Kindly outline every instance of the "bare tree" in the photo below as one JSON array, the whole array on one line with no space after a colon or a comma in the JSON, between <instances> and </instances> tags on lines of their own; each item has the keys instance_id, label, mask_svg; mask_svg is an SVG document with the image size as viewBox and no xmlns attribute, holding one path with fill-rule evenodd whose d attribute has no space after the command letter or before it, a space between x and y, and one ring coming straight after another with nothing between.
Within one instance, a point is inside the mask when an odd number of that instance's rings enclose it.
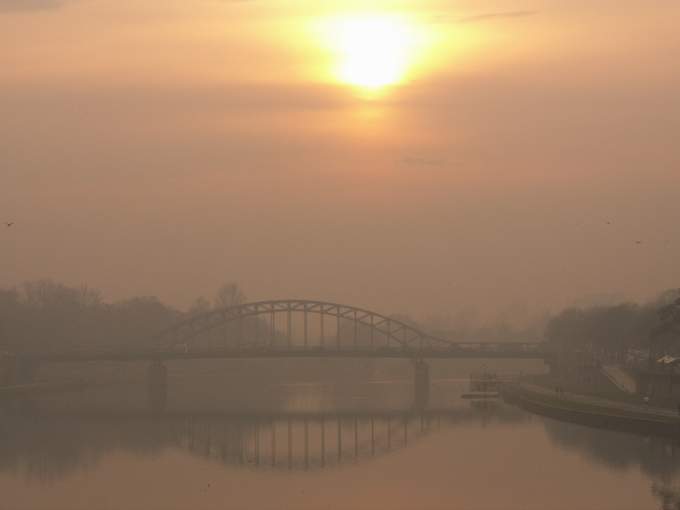
<instances>
[{"instance_id":1,"label":"bare tree","mask_svg":"<svg viewBox=\"0 0 680 510\"><path fill-rule=\"evenodd\" d=\"M214 302L214 308L225 308L235 306L237 306L246 302L246 296L237 282L228 282L221 286L216 295Z\"/></svg>"},{"instance_id":2,"label":"bare tree","mask_svg":"<svg viewBox=\"0 0 680 510\"><path fill-rule=\"evenodd\" d=\"M205 313L209 312L211 309L211 304L206 298L201 296L195 300L189 308L188 313L191 316L196 316Z\"/></svg>"}]
</instances>

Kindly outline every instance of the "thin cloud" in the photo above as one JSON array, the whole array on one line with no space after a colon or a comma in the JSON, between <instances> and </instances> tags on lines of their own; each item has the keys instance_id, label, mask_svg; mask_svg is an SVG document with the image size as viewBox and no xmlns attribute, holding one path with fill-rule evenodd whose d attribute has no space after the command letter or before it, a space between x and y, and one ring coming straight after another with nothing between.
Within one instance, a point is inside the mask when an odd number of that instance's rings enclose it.
<instances>
[{"instance_id":1,"label":"thin cloud","mask_svg":"<svg viewBox=\"0 0 680 510\"><path fill-rule=\"evenodd\" d=\"M443 159L435 158L431 158L419 156L406 156L402 159L402 163L406 165L419 166L441 166L445 164L445 162Z\"/></svg>"},{"instance_id":2,"label":"thin cloud","mask_svg":"<svg viewBox=\"0 0 680 510\"><path fill-rule=\"evenodd\" d=\"M467 16L459 17L448 14L437 16L434 21L437 23L474 23L497 20L522 18L536 15L539 12L535 10L516 10L514 11L502 11L481 13Z\"/></svg>"},{"instance_id":3,"label":"thin cloud","mask_svg":"<svg viewBox=\"0 0 680 510\"><path fill-rule=\"evenodd\" d=\"M61 7L65 4L67 0L0 0L0 13L9 12L33 11L57 9Z\"/></svg>"},{"instance_id":4,"label":"thin cloud","mask_svg":"<svg viewBox=\"0 0 680 510\"><path fill-rule=\"evenodd\" d=\"M506 19L527 17L535 15L539 11L523 10L518 10L516 11L505 11L484 13L460 18L456 20L459 23L470 23L501 19Z\"/></svg>"}]
</instances>

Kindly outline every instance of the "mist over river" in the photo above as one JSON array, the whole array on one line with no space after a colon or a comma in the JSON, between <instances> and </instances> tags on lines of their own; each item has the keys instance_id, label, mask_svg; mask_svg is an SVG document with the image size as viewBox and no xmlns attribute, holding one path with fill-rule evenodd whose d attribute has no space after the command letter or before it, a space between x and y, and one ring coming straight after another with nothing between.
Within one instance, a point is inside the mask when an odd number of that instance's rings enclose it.
<instances>
[{"instance_id":1,"label":"mist over river","mask_svg":"<svg viewBox=\"0 0 680 510\"><path fill-rule=\"evenodd\" d=\"M228 362L196 362L191 366L169 365L169 404L164 416L152 417L144 407L143 379L134 379L135 366L123 367L125 383L116 383L112 367L80 368L100 375L102 386L87 391L5 405L2 411L0 443L0 489L2 508L47 510L86 509L356 509L575 509L643 509L673 508L677 498L672 488L680 483L680 455L675 441L603 431L538 417L500 401L472 402L459 398L467 389L469 372L483 367L501 374L544 371L541 361L450 361L433 363L430 403L425 411L415 411L408 362L381 362L356 370L343 360L329 363L324 382L310 382L299 362L297 373L275 375L277 362L252 363L251 375L228 373ZM258 371L269 363L270 383L258 382ZM138 393L130 391L140 381Z\"/></svg>"}]
</instances>

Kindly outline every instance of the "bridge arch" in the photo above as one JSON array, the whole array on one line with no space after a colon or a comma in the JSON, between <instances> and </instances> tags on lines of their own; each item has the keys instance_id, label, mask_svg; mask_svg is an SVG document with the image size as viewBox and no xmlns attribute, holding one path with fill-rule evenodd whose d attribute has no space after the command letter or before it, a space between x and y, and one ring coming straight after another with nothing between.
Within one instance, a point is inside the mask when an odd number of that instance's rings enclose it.
<instances>
[{"instance_id":1,"label":"bridge arch","mask_svg":"<svg viewBox=\"0 0 680 510\"><path fill-rule=\"evenodd\" d=\"M249 419L207 419L193 418L173 423L173 437L176 445L197 456L213 460L230 467L245 467L266 470L320 470L338 467L348 462L369 461L405 448L440 430L457 423L460 419L453 413L425 413L419 414L406 412L370 413L340 413L297 415L293 414Z\"/></svg>"},{"instance_id":2,"label":"bridge arch","mask_svg":"<svg viewBox=\"0 0 680 510\"><path fill-rule=\"evenodd\" d=\"M362 308L324 301L291 299L253 302L222 308L199 314L184 320L163 331L155 338L159 349L189 348L196 343L199 337L229 325L236 325L236 332L232 331L230 337L225 339L230 345L270 347L275 344L280 348L299 349L305 348L371 350L384 348L414 351L425 349L437 349L450 350L459 348L456 343L432 336L409 324L397 319ZM302 338L293 338L293 315L302 316ZM248 332L244 338L244 325L250 319L256 330ZM263 322L268 329L262 336ZM312 325L311 316L319 321ZM283 329L277 328L277 317ZM328 324L329 319L336 324Z\"/></svg>"}]
</instances>

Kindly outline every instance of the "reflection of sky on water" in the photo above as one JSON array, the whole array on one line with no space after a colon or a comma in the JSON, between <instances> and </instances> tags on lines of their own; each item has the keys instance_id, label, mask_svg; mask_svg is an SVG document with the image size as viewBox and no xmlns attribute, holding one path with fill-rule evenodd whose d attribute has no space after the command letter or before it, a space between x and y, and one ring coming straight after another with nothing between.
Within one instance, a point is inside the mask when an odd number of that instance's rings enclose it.
<instances>
[{"instance_id":1,"label":"reflection of sky on water","mask_svg":"<svg viewBox=\"0 0 680 510\"><path fill-rule=\"evenodd\" d=\"M451 396L453 388L466 389L465 379L452 379L433 384L434 403L441 411L420 416L407 405L387 407L384 402L409 403L409 383L381 381L340 390L331 384L285 384L265 400L278 402L278 408L261 409L212 409L191 413L176 411L156 420L137 412L119 413L42 414L38 411L4 412L0 427L0 487L10 500L33 501L27 508L98 508L73 501L75 492L90 492L81 485L86 479L92 495L115 492L110 507L137 508L132 474L164 487L145 500L148 508L181 508L180 504L212 509L228 494L238 508L323 508L326 499L310 496L308 483L318 484L318 491L328 494L329 508L369 508L366 503L379 495L381 504L370 508L412 508L418 497L422 508L501 508L603 508L640 510L673 504L680 475L677 446L668 440L619 434L543 419L502 403L482 405ZM357 494L338 491L338 484L359 488ZM395 496L382 501L390 486ZM206 492L208 482L217 499ZM388 477L398 482L386 487Z\"/></svg>"},{"instance_id":2,"label":"reflection of sky on water","mask_svg":"<svg viewBox=\"0 0 680 510\"><path fill-rule=\"evenodd\" d=\"M106 462L106 457L117 450L153 456L169 450L177 450L230 467L247 467L289 469L317 469L368 460L400 450L447 429L462 426L484 427L501 424L520 424L528 421L531 417L518 409L495 402L486 403L466 402L457 407L420 412L407 408L367 408L368 395L355 395L347 400L360 403L353 409L346 407L336 412L327 412L329 399L323 399L320 406L316 405L319 395L306 395L285 403L280 411L268 412L248 410L213 410L196 414L172 413L155 418L139 412L105 414L81 412L77 414L46 414L36 409L4 411L1 425L0 456L0 469L36 481L48 481L71 475L82 469L94 469L98 462Z\"/></svg>"}]
</instances>

